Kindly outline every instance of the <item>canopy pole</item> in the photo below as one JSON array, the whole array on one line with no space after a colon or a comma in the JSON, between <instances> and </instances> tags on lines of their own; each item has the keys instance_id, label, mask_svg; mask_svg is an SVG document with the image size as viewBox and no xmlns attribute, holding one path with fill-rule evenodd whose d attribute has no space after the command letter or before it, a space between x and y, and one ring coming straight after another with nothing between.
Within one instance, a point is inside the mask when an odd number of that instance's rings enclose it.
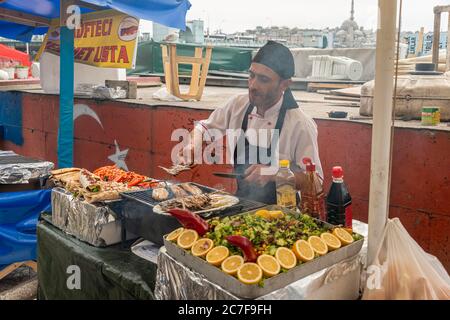
<instances>
[{"instance_id":1,"label":"canopy pole","mask_svg":"<svg viewBox=\"0 0 450 320\"><path fill-rule=\"evenodd\" d=\"M376 50L376 64L373 120L372 137L371 160L371 173L369 203L369 221L368 248L367 265L370 266L375 257L376 251L380 243L382 234L388 218L389 210L389 198L390 162L393 98L393 92L396 32L397 0L378 0L379 11Z\"/></svg>"},{"instance_id":2,"label":"canopy pole","mask_svg":"<svg viewBox=\"0 0 450 320\"><path fill-rule=\"evenodd\" d=\"M434 28L433 35L432 56L432 61L435 65L435 71L438 71L439 58L440 40L441 17L441 11L436 10L436 7L434 10Z\"/></svg>"},{"instance_id":3,"label":"canopy pole","mask_svg":"<svg viewBox=\"0 0 450 320\"><path fill-rule=\"evenodd\" d=\"M74 95L74 30L70 30L65 24L66 19L64 19L65 15L61 15L60 32L60 100L59 117L58 140L58 168L73 167L73 117ZM67 3L63 0L61 0L60 6L61 12L65 11Z\"/></svg>"}]
</instances>

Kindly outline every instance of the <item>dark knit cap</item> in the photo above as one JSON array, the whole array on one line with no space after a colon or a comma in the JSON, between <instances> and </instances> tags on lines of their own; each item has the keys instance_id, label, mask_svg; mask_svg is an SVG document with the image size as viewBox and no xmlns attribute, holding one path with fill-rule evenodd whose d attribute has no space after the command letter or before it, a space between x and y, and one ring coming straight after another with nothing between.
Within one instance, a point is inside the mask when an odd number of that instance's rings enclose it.
<instances>
[{"instance_id":1,"label":"dark knit cap","mask_svg":"<svg viewBox=\"0 0 450 320\"><path fill-rule=\"evenodd\" d=\"M283 79L288 79L292 77L295 73L295 66L293 56L290 50L285 46L277 42L273 41L269 41L262 47L261 47L253 59L252 62L263 64L271 69L276 73Z\"/></svg>"}]
</instances>

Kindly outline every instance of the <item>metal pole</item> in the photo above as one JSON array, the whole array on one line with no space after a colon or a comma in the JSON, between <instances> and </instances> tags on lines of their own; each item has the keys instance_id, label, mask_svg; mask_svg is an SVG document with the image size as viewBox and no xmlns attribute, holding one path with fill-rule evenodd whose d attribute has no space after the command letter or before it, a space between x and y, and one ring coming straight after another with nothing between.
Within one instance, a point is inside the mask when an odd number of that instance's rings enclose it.
<instances>
[{"instance_id":1,"label":"metal pole","mask_svg":"<svg viewBox=\"0 0 450 320\"><path fill-rule=\"evenodd\" d=\"M450 69L450 12L448 12L448 23L447 40L447 44L446 48L447 52L446 61L446 66L445 71L449 71Z\"/></svg>"},{"instance_id":2,"label":"metal pole","mask_svg":"<svg viewBox=\"0 0 450 320\"><path fill-rule=\"evenodd\" d=\"M423 50L423 46L424 32L424 27L421 27L420 30L418 37L418 43L417 41L416 51L415 53L416 57L422 54Z\"/></svg>"},{"instance_id":3,"label":"metal pole","mask_svg":"<svg viewBox=\"0 0 450 320\"><path fill-rule=\"evenodd\" d=\"M394 70L396 33L397 0L378 0L379 12L379 24L377 32L375 84L372 139L371 158L371 173L369 203L369 224L367 265L371 264L375 256L388 217L389 209L389 191L391 135L391 128L392 118Z\"/></svg>"},{"instance_id":4,"label":"metal pole","mask_svg":"<svg viewBox=\"0 0 450 320\"><path fill-rule=\"evenodd\" d=\"M65 24L67 1L61 0L60 6L61 10L60 19L61 19L60 28L60 98L58 140L58 168L73 167L73 117L74 95L74 30L70 30Z\"/></svg>"},{"instance_id":5,"label":"metal pole","mask_svg":"<svg viewBox=\"0 0 450 320\"><path fill-rule=\"evenodd\" d=\"M433 38L432 51L432 63L434 63L436 67L436 71L438 70L439 58L440 35L441 17L441 12L439 11L435 11L434 24Z\"/></svg>"}]
</instances>

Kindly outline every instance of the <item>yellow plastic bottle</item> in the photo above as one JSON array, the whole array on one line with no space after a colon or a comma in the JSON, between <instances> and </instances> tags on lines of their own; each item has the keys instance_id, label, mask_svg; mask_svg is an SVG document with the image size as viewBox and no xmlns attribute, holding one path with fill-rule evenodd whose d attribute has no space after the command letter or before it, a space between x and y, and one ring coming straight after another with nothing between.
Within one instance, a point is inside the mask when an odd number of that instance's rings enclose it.
<instances>
[{"instance_id":1,"label":"yellow plastic bottle","mask_svg":"<svg viewBox=\"0 0 450 320\"><path fill-rule=\"evenodd\" d=\"M289 166L290 164L289 160L280 160L280 166L276 178L277 205L285 207L291 209L296 210L296 188L295 177L294 173L290 170Z\"/></svg>"}]
</instances>

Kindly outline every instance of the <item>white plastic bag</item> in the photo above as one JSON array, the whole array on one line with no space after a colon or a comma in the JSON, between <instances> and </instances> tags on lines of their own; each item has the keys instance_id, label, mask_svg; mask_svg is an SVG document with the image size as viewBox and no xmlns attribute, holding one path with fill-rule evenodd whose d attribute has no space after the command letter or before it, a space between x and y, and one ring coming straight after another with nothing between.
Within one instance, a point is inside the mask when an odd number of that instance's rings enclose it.
<instances>
[{"instance_id":1,"label":"white plastic bag","mask_svg":"<svg viewBox=\"0 0 450 320\"><path fill-rule=\"evenodd\" d=\"M183 101L183 100L173 95L168 92L166 87L165 86L153 93L153 98L156 99L163 101Z\"/></svg>"},{"instance_id":2,"label":"white plastic bag","mask_svg":"<svg viewBox=\"0 0 450 320\"><path fill-rule=\"evenodd\" d=\"M387 222L382 239L382 241L376 255L374 262L367 270L367 279L363 296L363 299L408 300L446 300L450 299L450 277L442 265L437 258L426 253L407 232L397 217Z\"/></svg>"}]
</instances>

